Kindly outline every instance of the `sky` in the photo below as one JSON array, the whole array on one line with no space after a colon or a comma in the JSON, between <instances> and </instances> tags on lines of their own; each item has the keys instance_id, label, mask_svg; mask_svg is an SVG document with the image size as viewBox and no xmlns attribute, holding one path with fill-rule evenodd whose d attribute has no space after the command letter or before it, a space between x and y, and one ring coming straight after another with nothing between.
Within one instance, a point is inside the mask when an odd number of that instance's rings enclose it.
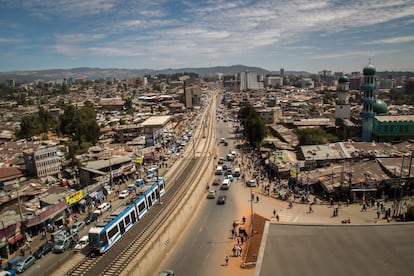
<instances>
[{"instance_id":1,"label":"sky","mask_svg":"<svg viewBox=\"0 0 414 276\"><path fill-rule=\"evenodd\" d=\"M241 65L260 67L274 72L283 67L286 71L302 70L314 73L324 70L348 73L360 70L371 61L379 71L403 70L414 71L414 0L193 0L0 0L0 72L49 69L65 69L84 67L141 69L155 69Z\"/></svg>"}]
</instances>

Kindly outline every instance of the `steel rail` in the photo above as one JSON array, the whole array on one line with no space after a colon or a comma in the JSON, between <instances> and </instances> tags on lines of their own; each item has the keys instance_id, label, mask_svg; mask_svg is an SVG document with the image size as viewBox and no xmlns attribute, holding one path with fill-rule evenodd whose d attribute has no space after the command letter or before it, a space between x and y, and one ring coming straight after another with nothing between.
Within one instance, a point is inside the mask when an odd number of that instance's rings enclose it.
<instances>
[{"instance_id":1,"label":"steel rail","mask_svg":"<svg viewBox=\"0 0 414 276\"><path fill-rule=\"evenodd\" d=\"M94 258L85 257L65 275L85 275L100 271L99 275L119 275L125 268L130 263L139 255L150 242L157 230L161 229L163 224L169 219L171 215L181 204L187 196L191 195L193 190L197 188L194 180L198 178L205 161L210 158L204 153L209 152L211 144L216 142L213 138L213 134L214 128L208 127L208 136L205 132L208 119L210 126L215 123L214 116L215 112L208 112L211 110L213 101L211 101L205 111L203 115L199 120L201 123L197 129L192 139L193 147L193 158L186 158L178 165L177 174L173 176L170 180L166 179L167 192L162 198L162 205L152 206L148 213L126 233L122 236L120 240L102 255ZM198 140L197 146L203 141L208 141L202 145L201 157L195 158L195 141ZM190 155L190 145L187 145L186 155ZM141 228L140 232L134 236L133 234L137 228ZM122 241L127 241L128 245L124 247L125 242ZM185 176L186 171L190 172ZM95 268L99 265L99 269Z\"/></svg>"}]
</instances>

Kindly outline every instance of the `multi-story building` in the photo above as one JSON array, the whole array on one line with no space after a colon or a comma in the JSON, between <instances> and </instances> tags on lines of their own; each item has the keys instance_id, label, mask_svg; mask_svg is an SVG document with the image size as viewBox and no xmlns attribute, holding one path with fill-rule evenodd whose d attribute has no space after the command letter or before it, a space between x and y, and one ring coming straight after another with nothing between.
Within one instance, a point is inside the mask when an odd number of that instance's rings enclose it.
<instances>
[{"instance_id":1,"label":"multi-story building","mask_svg":"<svg viewBox=\"0 0 414 276\"><path fill-rule=\"evenodd\" d=\"M279 88L283 86L283 78L280 76L268 76L266 79L266 85L269 87L275 88Z\"/></svg>"},{"instance_id":2,"label":"multi-story building","mask_svg":"<svg viewBox=\"0 0 414 276\"><path fill-rule=\"evenodd\" d=\"M250 89L256 90L260 88L258 80L258 76L257 73L245 71L239 73L240 83L240 90L243 91Z\"/></svg>"},{"instance_id":3,"label":"multi-story building","mask_svg":"<svg viewBox=\"0 0 414 276\"><path fill-rule=\"evenodd\" d=\"M25 163L26 169L29 174L36 175L37 177L41 177L53 175L59 175L61 168L61 163L60 158L57 153L57 148L54 146L40 146L39 148L27 150L23 152Z\"/></svg>"},{"instance_id":4,"label":"multi-story building","mask_svg":"<svg viewBox=\"0 0 414 276\"><path fill-rule=\"evenodd\" d=\"M164 129L172 129L172 116L152 116L142 123L143 131L145 138L146 142L146 146L153 146L161 142L162 142Z\"/></svg>"}]
</instances>

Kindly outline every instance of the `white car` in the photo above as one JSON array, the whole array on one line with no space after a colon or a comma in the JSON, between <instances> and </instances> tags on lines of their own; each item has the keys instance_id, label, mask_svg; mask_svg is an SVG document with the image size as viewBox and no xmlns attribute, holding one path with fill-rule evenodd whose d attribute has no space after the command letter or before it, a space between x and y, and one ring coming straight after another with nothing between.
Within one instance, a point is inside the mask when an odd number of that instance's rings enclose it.
<instances>
[{"instance_id":1,"label":"white car","mask_svg":"<svg viewBox=\"0 0 414 276\"><path fill-rule=\"evenodd\" d=\"M104 203L103 203L97 207L97 208L93 213L100 215L107 211L107 210L111 209L111 205L107 202L106 202Z\"/></svg>"},{"instance_id":2,"label":"white car","mask_svg":"<svg viewBox=\"0 0 414 276\"><path fill-rule=\"evenodd\" d=\"M72 234L73 233L76 233L83 229L85 226L86 225L84 221L81 221L74 223L70 230Z\"/></svg>"},{"instance_id":3,"label":"white car","mask_svg":"<svg viewBox=\"0 0 414 276\"><path fill-rule=\"evenodd\" d=\"M128 196L130 192L128 190L124 190L122 191L121 191L118 197L119 199L123 199L127 197Z\"/></svg>"},{"instance_id":4,"label":"white car","mask_svg":"<svg viewBox=\"0 0 414 276\"><path fill-rule=\"evenodd\" d=\"M76 245L75 248L75 250L79 251L86 247L89 243L89 239L88 235L86 235L82 237Z\"/></svg>"},{"instance_id":5,"label":"white car","mask_svg":"<svg viewBox=\"0 0 414 276\"><path fill-rule=\"evenodd\" d=\"M216 191L214 190L209 190L207 196L208 199L214 199L216 196Z\"/></svg>"}]
</instances>

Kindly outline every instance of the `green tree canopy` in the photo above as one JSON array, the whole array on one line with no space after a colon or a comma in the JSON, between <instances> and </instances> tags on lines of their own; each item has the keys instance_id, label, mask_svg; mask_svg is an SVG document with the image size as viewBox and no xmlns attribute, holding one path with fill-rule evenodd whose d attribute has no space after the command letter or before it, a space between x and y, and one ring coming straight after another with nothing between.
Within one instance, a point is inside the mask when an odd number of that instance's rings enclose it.
<instances>
[{"instance_id":1,"label":"green tree canopy","mask_svg":"<svg viewBox=\"0 0 414 276\"><path fill-rule=\"evenodd\" d=\"M245 134L247 138L251 145L257 146L263 140L266 135L267 130L264 121L250 104L247 104L245 107L241 108L238 115L244 128Z\"/></svg>"},{"instance_id":2,"label":"green tree canopy","mask_svg":"<svg viewBox=\"0 0 414 276\"><path fill-rule=\"evenodd\" d=\"M297 128L296 133L298 137L300 145L311 145L326 144L331 142L335 142L339 139L333 135L327 132L320 128L304 128L302 129L298 129Z\"/></svg>"},{"instance_id":3,"label":"green tree canopy","mask_svg":"<svg viewBox=\"0 0 414 276\"><path fill-rule=\"evenodd\" d=\"M64 134L68 135L80 145L83 141L88 142L95 145L98 140L100 133L99 126L96 121L96 113L93 107L89 106L85 106L80 108L75 107L71 105L67 105L64 110L64 114L60 118L60 131Z\"/></svg>"}]
</instances>

